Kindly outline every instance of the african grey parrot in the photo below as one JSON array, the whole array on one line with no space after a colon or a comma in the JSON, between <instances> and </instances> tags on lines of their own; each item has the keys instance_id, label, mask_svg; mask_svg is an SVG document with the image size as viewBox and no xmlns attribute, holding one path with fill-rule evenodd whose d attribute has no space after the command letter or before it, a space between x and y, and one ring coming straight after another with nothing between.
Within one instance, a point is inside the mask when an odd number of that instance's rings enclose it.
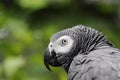
<instances>
[{"instance_id":1,"label":"african grey parrot","mask_svg":"<svg viewBox=\"0 0 120 80\"><path fill-rule=\"evenodd\" d=\"M86 26L80 25L78 25L71 28L66 29L59 32L58 32L51 37L50 42L47 49L46 49L44 57L44 63L46 67L50 70L49 65L58 67L61 66L64 68L68 76L68 79L66 80L120 80L120 50L116 48L106 39L104 35L96 30Z\"/></svg>"}]
</instances>

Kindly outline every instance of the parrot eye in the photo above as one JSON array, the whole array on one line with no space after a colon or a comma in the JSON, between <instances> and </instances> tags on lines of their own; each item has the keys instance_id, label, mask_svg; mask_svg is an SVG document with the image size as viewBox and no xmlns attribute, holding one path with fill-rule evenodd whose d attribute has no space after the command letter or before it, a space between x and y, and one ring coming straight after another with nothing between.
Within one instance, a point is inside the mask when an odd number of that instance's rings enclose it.
<instances>
[{"instance_id":1,"label":"parrot eye","mask_svg":"<svg viewBox=\"0 0 120 80\"><path fill-rule=\"evenodd\" d=\"M67 40L63 39L62 42L63 45L67 44Z\"/></svg>"}]
</instances>

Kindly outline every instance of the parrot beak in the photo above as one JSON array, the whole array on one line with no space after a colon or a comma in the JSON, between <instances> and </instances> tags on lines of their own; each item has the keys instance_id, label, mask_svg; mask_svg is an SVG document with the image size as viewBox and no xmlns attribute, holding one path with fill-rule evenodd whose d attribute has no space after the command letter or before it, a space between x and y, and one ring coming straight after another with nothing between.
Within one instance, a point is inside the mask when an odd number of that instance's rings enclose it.
<instances>
[{"instance_id":1,"label":"parrot beak","mask_svg":"<svg viewBox=\"0 0 120 80\"><path fill-rule=\"evenodd\" d=\"M46 49L44 56L44 64L49 71L51 71L50 67L49 66L50 62L52 59L52 55L50 55L50 53L48 49Z\"/></svg>"},{"instance_id":2,"label":"parrot beak","mask_svg":"<svg viewBox=\"0 0 120 80\"><path fill-rule=\"evenodd\" d=\"M56 54L54 50L50 52L49 51L47 48L44 55L44 63L46 67L50 72L51 70L49 66L49 65L54 66L61 66L61 65L57 60Z\"/></svg>"}]
</instances>

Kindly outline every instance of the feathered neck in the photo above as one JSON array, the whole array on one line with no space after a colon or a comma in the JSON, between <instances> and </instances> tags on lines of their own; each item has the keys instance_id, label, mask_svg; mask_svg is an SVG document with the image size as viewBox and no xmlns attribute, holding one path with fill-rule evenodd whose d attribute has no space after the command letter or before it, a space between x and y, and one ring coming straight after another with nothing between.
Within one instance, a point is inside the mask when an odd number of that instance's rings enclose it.
<instances>
[{"instance_id":1,"label":"feathered neck","mask_svg":"<svg viewBox=\"0 0 120 80\"><path fill-rule=\"evenodd\" d=\"M82 54L86 54L91 51L97 48L97 47L106 46L112 46L113 48L113 46L106 38L101 32L99 32L96 30L89 27L85 27L85 26L80 25L72 28L75 33L79 34L77 37L77 42L78 40L77 44L78 42L77 46L79 47L79 52L84 53Z\"/></svg>"},{"instance_id":2,"label":"feathered neck","mask_svg":"<svg viewBox=\"0 0 120 80\"><path fill-rule=\"evenodd\" d=\"M69 57L73 56L71 57L73 58L68 58L66 63L64 64L63 65L63 66L67 73L69 69L69 67L74 57L75 56L79 54L87 55L90 51L94 50L99 47L106 46L112 46L113 48L113 45L107 40L103 34L94 29L87 27L85 27L81 25L77 26L76 26L70 29L72 31L71 34L72 38L73 37L77 44L75 45L77 46L72 49L75 50L71 53L68 54L70 54Z\"/></svg>"}]
</instances>

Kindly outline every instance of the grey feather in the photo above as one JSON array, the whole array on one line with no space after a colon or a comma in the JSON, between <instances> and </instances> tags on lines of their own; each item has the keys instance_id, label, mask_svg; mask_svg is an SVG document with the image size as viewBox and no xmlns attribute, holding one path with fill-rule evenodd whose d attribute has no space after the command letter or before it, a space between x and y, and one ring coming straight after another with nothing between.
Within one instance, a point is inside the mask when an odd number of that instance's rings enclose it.
<instances>
[{"instance_id":1,"label":"grey feather","mask_svg":"<svg viewBox=\"0 0 120 80\"><path fill-rule=\"evenodd\" d=\"M104 48L100 47L99 49L92 51L87 55L80 54L75 57L70 66L68 74L68 80L119 80L120 78L120 51L118 49L112 48L108 46L108 47L105 48L103 47ZM73 75L73 73L74 73L77 72L76 76ZM82 62L83 60L87 60L83 63ZM74 76L74 79L70 78L73 76Z\"/></svg>"},{"instance_id":2,"label":"grey feather","mask_svg":"<svg viewBox=\"0 0 120 80\"><path fill-rule=\"evenodd\" d=\"M51 42L52 40L53 42L59 38L60 37L64 35L66 35L70 36L74 40L74 44L72 48L69 53L68 53L64 55L62 54L64 56L61 61L57 61L62 64L63 67L66 71L68 75L68 80L120 80L120 50L114 47L112 43L108 41L104 35L98 31L89 27L86 27L82 25L79 25L77 26L63 30L54 34L51 38Z\"/></svg>"}]
</instances>

